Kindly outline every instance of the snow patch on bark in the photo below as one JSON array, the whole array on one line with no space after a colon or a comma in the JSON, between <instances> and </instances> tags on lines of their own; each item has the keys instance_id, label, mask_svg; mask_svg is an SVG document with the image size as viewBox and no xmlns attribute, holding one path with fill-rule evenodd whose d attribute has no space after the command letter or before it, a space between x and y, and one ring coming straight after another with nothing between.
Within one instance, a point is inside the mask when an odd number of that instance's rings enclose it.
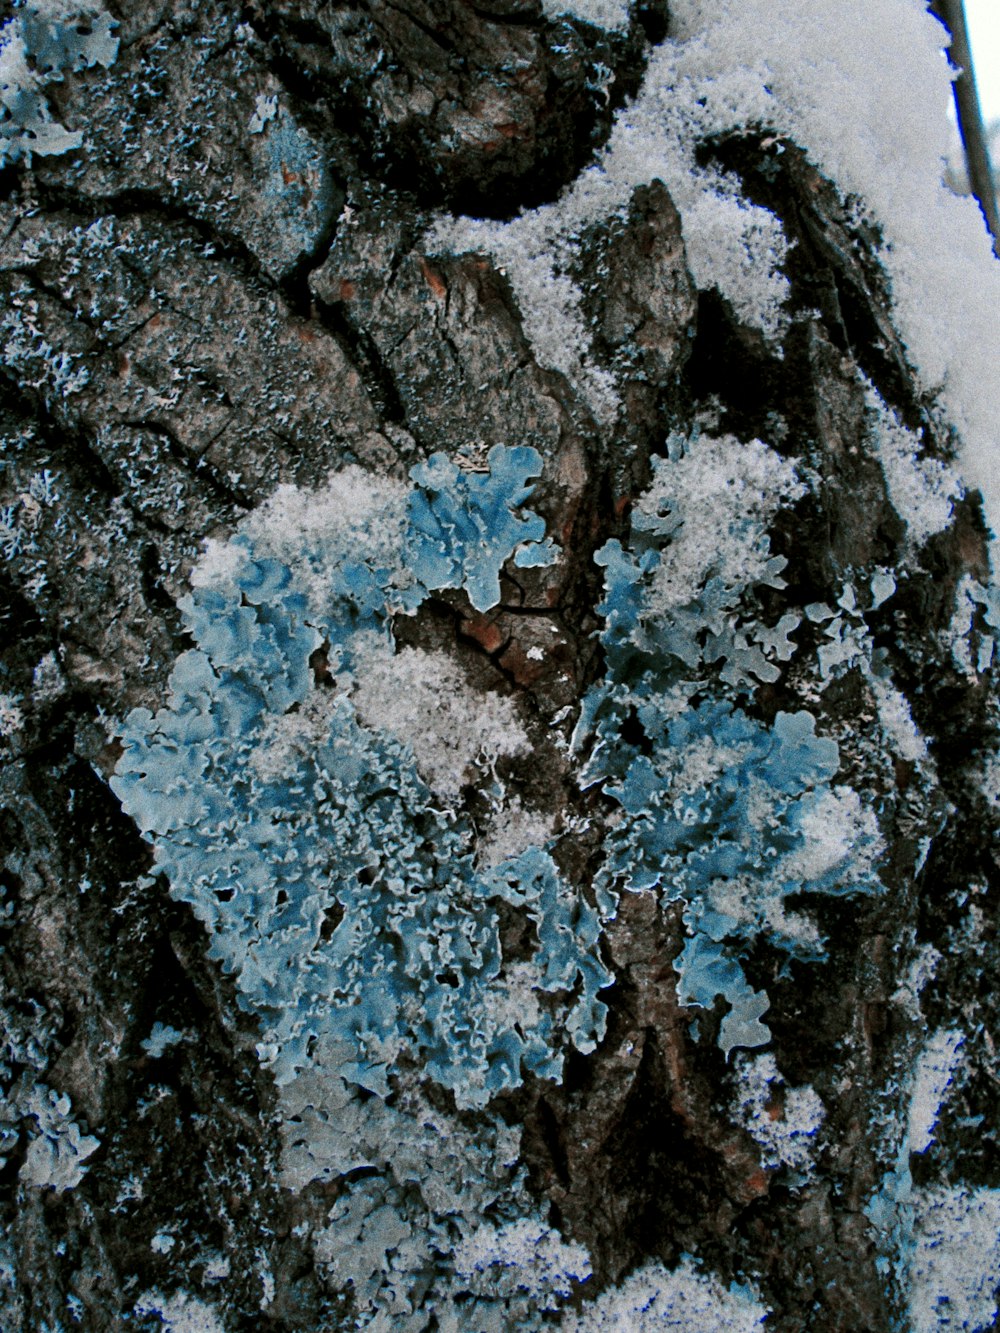
<instances>
[{"instance_id":1,"label":"snow patch on bark","mask_svg":"<svg viewBox=\"0 0 1000 1333\"><path fill-rule=\"evenodd\" d=\"M689 1257L685 1257L675 1270L669 1271L659 1264L651 1264L633 1273L618 1286L610 1288L580 1312L565 1314L560 1327L562 1333L621 1333L657 1333L661 1330L674 1330L678 1333L750 1333L763 1327L768 1312L751 1289L732 1284L727 1290L716 1276L701 1272Z\"/></svg>"},{"instance_id":2,"label":"snow patch on bark","mask_svg":"<svg viewBox=\"0 0 1000 1333\"><path fill-rule=\"evenodd\" d=\"M677 0L671 7L671 37L651 53L641 91L620 110L604 152L555 202L526 212L508 222L440 218L430 232L430 243L444 250L487 252L508 273L539 363L566 373L601 421L612 420L620 406L614 383L589 360L590 341L570 267L582 231L624 211L636 186L662 179L680 211L689 264L700 289L718 288L742 321L776 340L784 331L787 282L782 270L788 246L778 218L747 200L737 177L697 161L697 148L712 137L745 133L762 134L779 154L783 137L801 145L819 169L879 225L884 239L880 254L891 281L896 323L925 390L938 395L962 439L964 475L983 492L988 522L1000 532L1000 471L994 462L1000 403L1000 378L995 373L1000 272L975 202L954 196L943 183L942 163L948 152L949 70L941 55L946 36L921 0L887 0L875 8L863 0L805 0L784 10L775 24L773 0ZM924 506L915 518L918 526L941 521Z\"/></svg>"},{"instance_id":3,"label":"snow patch on bark","mask_svg":"<svg viewBox=\"0 0 1000 1333\"><path fill-rule=\"evenodd\" d=\"M352 695L363 725L385 729L413 753L419 773L436 793L449 800L458 799L463 785L475 778L477 769L493 767L501 757L525 753L530 746L512 701L497 694L474 690L454 660L445 653L404 646L396 652L383 636L370 631L356 647L356 667Z\"/></svg>"}]
</instances>

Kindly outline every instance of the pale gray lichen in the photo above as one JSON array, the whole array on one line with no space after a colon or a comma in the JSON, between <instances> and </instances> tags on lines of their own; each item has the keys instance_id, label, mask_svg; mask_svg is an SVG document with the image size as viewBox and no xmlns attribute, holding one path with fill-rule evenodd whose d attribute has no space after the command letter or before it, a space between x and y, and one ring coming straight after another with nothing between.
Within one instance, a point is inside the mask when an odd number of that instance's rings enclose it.
<instances>
[{"instance_id":1,"label":"pale gray lichen","mask_svg":"<svg viewBox=\"0 0 1000 1333\"><path fill-rule=\"evenodd\" d=\"M101 1144L97 1137L83 1134L79 1126L71 1117L71 1103L69 1098L37 1082L19 1101L19 1109L28 1127L29 1140L24 1161L18 1173L22 1184L61 1193L78 1186L87 1169L86 1162Z\"/></svg>"},{"instance_id":2,"label":"pale gray lichen","mask_svg":"<svg viewBox=\"0 0 1000 1333\"><path fill-rule=\"evenodd\" d=\"M44 156L60 155L81 146L83 133L70 131L53 118L45 95L46 85L63 81L66 75L99 65L109 69L117 57L119 40L112 34L118 23L94 0L35 0L22 6L0 29L0 167L24 159L29 165L33 155Z\"/></svg>"}]
</instances>

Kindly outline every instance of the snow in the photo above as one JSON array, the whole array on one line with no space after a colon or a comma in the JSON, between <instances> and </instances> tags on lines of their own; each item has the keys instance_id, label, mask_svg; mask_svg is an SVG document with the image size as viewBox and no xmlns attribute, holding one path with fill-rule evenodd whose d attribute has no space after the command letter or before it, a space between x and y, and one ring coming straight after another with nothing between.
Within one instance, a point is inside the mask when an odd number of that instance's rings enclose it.
<instances>
[{"instance_id":1,"label":"snow","mask_svg":"<svg viewBox=\"0 0 1000 1333\"><path fill-rule=\"evenodd\" d=\"M670 1271L657 1264L651 1264L633 1273L618 1286L609 1288L578 1313L566 1313L559 1327L562 1333L655 1333L661 1330L673 1330L677 1333L749 1333L762 1328L768 1312L747 1288L732 1286L727 1290L715 1276L699 1271L690 1257L685 1257L676 1270Z\"/></svg>"},{"instance_id":2,"label":"snow","mask_svg":"<svg viewBox=\"0 0 1000 1333\"><path fill-rule=\"evenodd\" d=\"M873 810L863 804L857 792L845 785L818 791L812 803L802 810L797 824L802 837L800 845L787 858L781 868L781 875L791 882L806 883L816 880L849 863L852 855L863 863L865 869L873 869L884 849L877 818Z\"/></svg>"},{"instance_id":3,"label":"snow","mask_svg":"<svg viewBox=\"0 0 1000 1333\"><path fill-rule=\"evenodd\" d=\"M927 743L914 722L909 703L900 690L889 681L871 672L867 677L875 699L880 726L885 739L903 759L915 763L925 761L928 757Z\"/></svg>"},{"instance_id":4,"label":"snow","mask_svg":"<svg viewBox=\"0 0 1000 1333\"><path fill-rule=\"evenodd\" d=\"M767 526L784 501L800 497L806 488L798 481L794 466L756 439L744 444L731 435L718 438L702 435L691 441L684 456L656 467L653 483L640 499L636 510L645 519L654 521L669 515L683 515L681 525L664 551L654 573L650 601L652 612L662 616L690 602L692 589L716 575L732 588L763 580L772 558L767 542L752 539Z\"/></svg>"},{"instance_id":5,"label":"snow","mask_svg":"<svg viewBox=\"0 0 1000 1333\"><path fill-rule=\"evenodd\" d=\"M250 548L296 568L308 588L312 606L324 606L330 598L329 573L315 557L317 550L342 550L358 560L370 560L375 564L394 564L402 544L409 485L386 477L373 477L354 464L329 474L325 488L304 491L290 484L280 485L271 497L243 520L239 528L245 544L208 538L202 558L191 573L191 584L198 588L228 584L248 558Z\"/></svg>"},{"instance_id":6,"label":"snow","mask_svg":"<svg viewBox=\"0 0 1000 1333\"><path fill-rule=\"evenodd\" d=\"M910 1267L909 1315L911 1333L936 1333L940 1330L961 1329L968 1333L982 1333L994 1327L997 1313L996 1291L1000 1285L1000 1190L955 1187L920 1192L916 1202L916 1248Z\"/></svg>"},{"instance_id":7,"label":"snow","mask_svg":"<svg viewBox=\"0 0 1000 1333\"><path fill-rule=\"evenodd\" d=\"M135 1314L144 1317L158 1316L166 1333L224 1333L224 1325L212 1307L189 1293L177 1292L167 1297L156 1289L144 1293L135 1306Z\"/></svg>"},{"instance_id":8,"label":"snow","mask_svg":"<svg viewBox=\"0 0 1000 1333\"><path fill-rule=\"evenodd\" d=\"M445 251L489 253L506 274L520 305L525 331L541 364L566 374L600 422L612 422L621 405L612 377L589 361L590 339L580 309L580 291L568 274L577 237L585 228L625 210L635 188L659 178L666 184L681 215L690 268L700 288L717 287L744 320L775 338L786 325L781 308L789 287L780 270L787 248L779 220L766 210L745 201L736 178L696 165L695 150L698 139L698 88L687 87L681 48L668 43L652 53L646 79L637 98L619 113L608 144L598 163L582 173L558 202L527 211L507 223L467 218L439 218L428 237L431 246Z\"/></svg>"},{"instance_id":9,"label":"snow","mask_svg":"<svg viewBox=\"0 0 1000 1333\"><path fill-rule=\"evenodd\" d=\"M493 804L488 821L481 833L477 849L478 863L484 869L495 869L505 861L514 859L532 847L543 846L554 837L555 821L552 815L526 807L517 793L505 793L504 799Z\"/></svg>"},{"instance_id":10,"label":"snow","mask_svg":"<svg viewBox=\"0 0 1000 1333\"><path fill-rule=\"evenodd\" d=\"M591 1277L591 1264L586 1250L578 1244L564 1241L558 1234L536 1219L523 1218L499 1227L485 1222L455 1247L454 1262L456 1275L474 1291L484 1287L484 1293L492 1296L522 1293L533 1297L540 1311L558 1308L558 1298L570 1296L575 1284Z\"/></svg>"},{"instance_id":11,"label":"snow","mask_svg":"<svg viewBox=\"0 0 1000 1333\"><path fill-rule=\"evenodd\" d=\"M763 1165L773 1168L785 1166L801 1171L810 1170L816 1146L816 1137L826 1115L823 1102L811 1087L787 1088L773 1055L769 1053L751 1056L741 1052L734 1059L738 1079L734 1108L734 1119L747 1130L761 1148Z\"/></svg>"},{"instance_id":12,"label":"snow","mask_svg":"<svg viewBox=\"0 0 1000 1333\"><path fill-rule=\"evenodd\" d=\"M917 1021L920 1017L920 1009L919 998L922 991L936 975L937 968L943 957L940 951L930 944L923 944L892 996L893 1002L900 1004L908 1016Z\"/></svg>"},{"instance_id":13,"label":"snow","mask_svg":"<svg viewBox=\"0 0 1000 1333\"><path fill-rule=\"evenodd\" d=\"M924 1153L934 1140L934 1132L946 1093L959 1062L959 1053L964 1040L964 1035L956 1031L938 1030L928 1041L918 1060L914 1073L909 1108L907 1136L910 1152Z\"/></svg>"},{"instance_id":14,"label":"snow","mask_svg":"<svg viewBox=\"0 0 1000 1333\"><path fill-rule=\"evenodd\" d=\"M12 737L21 730L24 724L24 716L20 704L20 697L3 691L0 695L0 739L6 739Z\"/></svg>"},{"instance_id":15,"label":"snow","mask_svg":"<svg viewBox=\"0 0 1000 1333\"><path fill-rule=\"evenodd\" d=\"M615 384L589 360L589 336L580 312L580 293L568 274L581 230L624 210L636 186L661 178L680 211L689 264L700 289L717 288L743 321L775 340L784 332L787 281L782 271L787 245L778 218L744 200L736 178L696 162L696 146L714 134L763 133L777 154L789 138L882 230L881 257L890 278L896 325L924 389L939 394L945 413L961 434L964 478L982 491L990 526L1000 532L1000 468L993 463L1000 398L996 310L1000 308L1000 271L975 202L953 196L942 182L942 163L948 152L949 69L942 53L944 32L919 0L800 0L775 19L773 0L676 0L671 6L671 38L651 53L641 91L618 112L608 143L595 162L555 201L505 222L441 217L430 230L429 242L440 249L483 251L505 269L521 307L525 328L540 362L567 375L600 421L612 421L620 406ZM938 519L924 506L911 537ZM943 480L936 497L942 513L948 490Z\"/></svg>"},{"instance_id":16,"label":"snow","mask_svg":"<svg viewBox=\"0 0 1000 1333\"><path fill-rule=\"evenodd\" d=\"M686 0L672 7L677 35L702 48L715 73L705 117L719 132L733 124L770 124L799 143L845 195L857 195L881 226L884 238L882 256L892 284L896 323L925 388L940 391L947 414L962 434L966 479L982 489L993 525L1000 530L1000 470L992 465L1000 398L996 365L1000 272L975 202L954 197L943 185L941 164L948 151L949 74L941 54L943 31L920 0L886 0L876 7L862 0L807 0L783 9L780 24L774 24L771 0Z\"/></svg>"},{"instance_id":17,"label":"snow","mask_svg":"<svg viewBox=\"0 0 1000 1333\"><path fill-rule=\"evenodd\" d=\"M961 482L953 470L937 459L923 457L922 441L900 423L897 416L883 402L872 385L867 388L868 405L872 414L877 456L881 465L890 500L897 514L907 524L907 534L912 544L919 547L931 536L944 530L950 523L953 512L953 501L962 494Z\"/></svg>"},{"instance_id":18,"label":"snow","mask_svg":"<svg viewBox=\"0 0 1000 1333\"><path fill-rule=\"evenodd\" d=\"M473 690L453 658L444 653L403 646L397 653L383 636L371 631L355 641L356 665L352 697L364 726L383 728L412 751L420 773L436 793L447 799L457 799L464 784L475 779L477 769L493 767L500 757L525 753L530 745L512 702L498 693Z\"/></svg>"}]
</instances>

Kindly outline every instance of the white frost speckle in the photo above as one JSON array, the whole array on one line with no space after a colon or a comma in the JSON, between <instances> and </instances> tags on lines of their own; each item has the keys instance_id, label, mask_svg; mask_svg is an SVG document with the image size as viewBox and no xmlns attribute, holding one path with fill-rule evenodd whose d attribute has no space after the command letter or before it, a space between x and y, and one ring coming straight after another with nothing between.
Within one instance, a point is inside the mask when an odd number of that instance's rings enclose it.
<instances>
[{"instance_id":1,"label":"white frost speckle","mask_svg":"<svg viewBox=\"0 0 1000 1333\"><path fill-rule=\"evenodd\" d=\"M1000 754L994 753L988 755L983 759L979 784L980 790L990 805L995 810L1000 809Z\"/></svg>"}]
</instances>

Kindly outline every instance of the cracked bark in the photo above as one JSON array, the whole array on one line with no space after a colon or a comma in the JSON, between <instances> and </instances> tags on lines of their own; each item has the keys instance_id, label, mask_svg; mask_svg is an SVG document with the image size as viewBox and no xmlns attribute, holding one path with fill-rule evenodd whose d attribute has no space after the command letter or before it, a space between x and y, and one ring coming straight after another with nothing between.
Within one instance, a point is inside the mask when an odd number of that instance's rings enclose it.
<instances>
[{"instance_id":1,"label":"cracked bark","mask_svg":"<svg viewBox=\"0 0 1000 1333\"><path fill-rule=\"evenodd\" d=\"M988 728L986 684L962 677L939 645L961 576L987 577L985 538L976 496L958 506L953 524L912 560L877 464L865 451L859 370L944 459L954 443L919 390L892 324L876 244L793 144L776 160L751 136L703 146L785 223L795 319L780 360L714 293L697 293L687 270L676 209L660 183L637 190L627 215L581 239L577 264L597 360L616 375L627 409L613 430L599 424L568 382L536 361L508 280L484 256L427 254L423 238L433 207L504 217L557 195L606 135L614 109L641 81L647 39L663 36L665 5L649 2L623 37L545 21L535 0L483 4L155 3L107 6L121 20L122 54L108 74L78 76L72 105L86 141L81 153L6 172L0 278L5 307L27 321L36 352L7 367L0 418L7 449L0 504L24 507L31 477L48 468L58 477L59 503L30 512L31 546L2 571L2 688L24 699L25 718L0 777L5 886L16 911L3 927L3 1006L38 1006L52 1019L44 1076L102 1142L83 1184L63 1196L24 1190L16 1151L0 1174L0 1208L18 1257L9 1329L62 1328L73 1295L83 1330L124 1330L138 1292L191 1280L184 1249L157 1255L149 1240L166 1223L231 1257L231 1277L212 1296L231 1329L335 1329L342 1307L317 1270L300 1228L331 1205L328 1186L292 1198L275 1185L274 1091L254 1058L255 1031L206 953L202 929L148 873L151 855L105 785L118 755L99 718L161 703L172 661L187 645L175 608L203 538L226 533L282 481L309 487L347 461L397 477L435 450L478 458L491 444L534 444L546 461L534 502L568 556L555 569L523 570L485 616L449 592L399 627L399 642L448 648L477 685L521 698L539 747L518 781L563 818L606 819L607 797L578 791L547 729L599 674L596 549L624 525L665 436L715 402L722 430L773 439L823 478L818 496L780 515L771 549L790 557L799 602L833 599L847 572L876 564L907 572L898 603L871 622L938 761L939 790L912 791L904 765L878 776L892 796L888 890L878 901L817 903L832 958L814 974L780 977L773 956L754 960L769 989L780 1068L828 1092L834 1143L817 1180L798 1191L772 1185L749 1136L728 1121L718 1095L728 1073L711 1041L693 1042L672 973L684 926L645 897L627 898L604 947L616 971L608 1036L593 1059L571 1059L562 1086L532 1080L505 1100L505 1115L522 1126L531 1187L566 1234L588 1245L598 1280L616 1280L642 1260L695 1253L724 1275L751 1274L774 1309L775 1330L888 1330L893 1318L862 1211L880 1173L866 1131L910 1028L890 1004L912 938L942 943L967 883L989 885L982 910L997 910L991 820L966 771ZM276 198L262 145L244 132L257 95L278 93L310 146L302 162L279 168L305 182L296 212ZM934 1021L971 1007L981 1031L995 1030L997 998L983 994L972 959L947 956ZM824 695L825 723L851 769L872 781L855 742L862 705L855 681ZM997 1177L997 1140L954 1125L951 1134L978 1181ZM156 1061L139 1046L157 1018L199 1035ZM597 834L564 854L563 871L586 885L599 855ZM88 374L75 393L61 394L46 367L64 352ZM963 1097L970 1122L995 1092L985 1057ZM938 834L919 880L893 869L931 828ZM759 691L763 716L795 699L795 662L782 695ZM47 692L33 687L33 672L53 652L59 679ZM265 1252L276 1292L264 1311L255 1265ZM372 46L392 56L368 89ZM1000 963L991 923L980 966Z\"/></svg>"}]
</instances>

